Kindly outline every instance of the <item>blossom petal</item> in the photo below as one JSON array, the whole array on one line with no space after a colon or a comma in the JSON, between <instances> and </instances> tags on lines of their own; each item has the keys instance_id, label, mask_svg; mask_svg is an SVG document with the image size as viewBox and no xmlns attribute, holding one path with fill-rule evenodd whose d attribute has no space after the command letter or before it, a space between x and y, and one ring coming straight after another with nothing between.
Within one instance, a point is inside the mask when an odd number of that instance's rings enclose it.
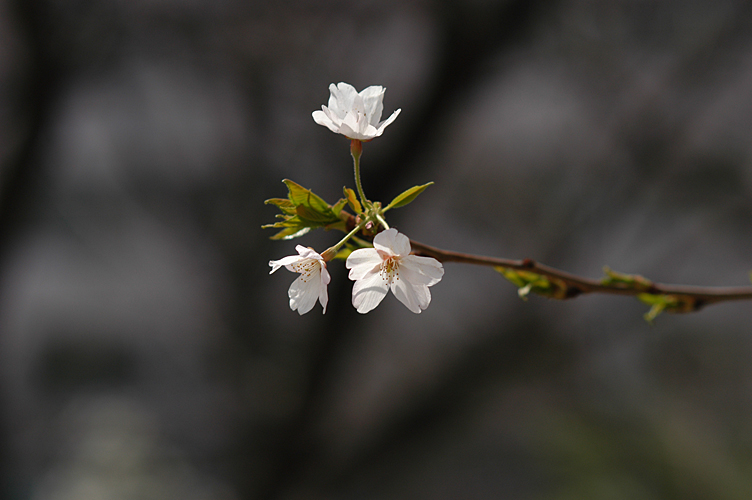
<instances>
[{"instance_id":1,"label":"blossom petal","mask_svg":"<svg viewBox=\"0 0 752 500\"><path fill-rule=\"evenodd\" d=\"M319 288L319 294L318 298L323 308L323 313L325 313L328 302L327 286L332 278L324 265L321 270L321 278Z\"/></svg>"},{"instance_id":2,"label":"blossom petal","mask_svg":"<svg viewBox=\"0 0 752 500\"><path fill-rule=\"evenodd\" d=\"M304 280L304 275L299 276L291 285L288 292L290 308L302 315L308 312L312 309L320 295L319 290L321 282L319 273L315 273L316 275Z\"/></svg>"},{"instance_id":3,"label":"blossom petal","mask_svg":"<svg viewBox=\"0 0 752 500\"><path fill-rule=\"evenodd\" d=\"M428 288L424 285L414 285L404 279L402 280L396 280L391 284L391 289L396 298L401 302L412 312L418 314L429 305L431 297Z\"/></svg>"},{"instance_id":4,"label":"blossom petal","mask_svg":"<svg viewBox=\"0 0 752 500\"><path fill-rule=\"evenodd\" d=\"M353 305L359 313L364 314L370 311L379 305L388 292L389 288L386 282L379 272L370 272L354 283L352 294L352 299Z\"/></svg>"},{"instance_id":5,"label":"blossom petal","mask_svg":"<svg viewBox=\"0 0 752 500\"><path fill-rule=\"evenodd\" d=\"M383 110L383 97L386 89L381 86L369 86L358 94L362 97L365 106L365 110L370 124L376 127L379 123Z\"/></svg>"},{"instance_id":6,"label":"blossom petal","mask_svg":"<svg viewBox=\"0 0 752 500\"><path fill-rule=\"evenodd\" d=\"M339 127L346 113L339 114L333 110L322 105L322 111L326 116L335 126Z\"/></svg>"},{"instance_id":7,"label":"blossom petal","mask_svg":"<svg viewBox=\"0 0 752 500\"><path fill-rule=\"evenodd\" d=\"M316 260L323 261L323 259L320 254L319 254L312 249L301 245L296 245L296 250L299 254L301 258Z\"/></svg>"},{"instance_id":8,"label":"blossom petal","mask_svg":"<svg viewBox=\"0 0 752 500\"><path fill-rule=\"evenodd\" d=\"M395 229L391 228L377 234L374 238L373 243L376 249L391 255L397 255L401 257L405 257L409 255L411 248L409 238Z\"/></svg>"},{"instance_id":9,"label":"blossom petal","mask_svg":"<svg viewBox=\"0 0 752 500\"><path fill-rule=\"evenodd\" d=\"M337 85L332 82L329 86L330 95L328 102L328 107L331 109L336 109L341 96L341 92L339 90Z\"/></svg>"},{"instance_id":10,"label":"blossom petal","mask_svg":"<svg viewBox=\"0 0 752 500\"><path fill-rule=\"evenodd\" d=\"M272 268L269 274L273 273L281 267L285 267L289 270L293 270L290 266L295 263L299 262L303 258L299 255L295 255L291 256L286 256L279 260L275 261L269 261L269 264Z\"/></svg>"},{"instance_id":11,"label":"blossom petal","mask_svg":"<svg viewBox=\"0 0 752 500\"><path fill-rule=\"evenodd\" d=\"M370 140L381 135L375 127L369 123L366 123L364 128L364 132L363 133L364 139L360 139L363 140Z\"/></svg>"},{"instance_id":12,"label":"blossom petal","mask_svg":"<svg viewBox=\"0 0 752 500\"><path fill-rule=\"evenodd\" d=\"M360 125L358 122L357 116L354 113L348 112L344 117L340 125L340 133L352 139L357 139L363 136L360 133Z\"/></svg>"},{"instance_id":13,"label":"blossom petal","mask_svg":"<svg viewBox=\"0 0 752 500\"><path fill-rule=\"evenodd\" d=\"M321 110L314 111L312 114L313 119L317 124L325 126L335 133L339 133L339 125L332 120L327 114L328 109L324 106L322 106L323 111Z\"/></svg>"},{"instance_id":14,"label":"blossom petal","mask_svg":"<svg viewBox=\"0 0 752 500\"><path fill-rule=\"evenodd\" d=\"M382 260L377 251L372 248L364 248L353 251L348 257L346 262L346 266L350 271L348 276L351 280L356 281L361 279L368 273L379 267L382 261Z\"/></svg>"},{"instance_id":15,"label":"blossom petal","mask_svg":"<svg viewBox=\"0 0 752 500\"><path fill-rule=\"evenodd\" d=\"M421 283L427 286L432 286L439 282L443 276L444 272L443 266L438 260L428 257L410 255L401 260L400 270L405 274L405 279L413 283Z\"/></svg>"},{"instance_id":16,"label":"blossom petal","mask_svg":"<svg viewBox=\"0 0 752 500\"><path fill-rule=\"evenodd\" d=\"M343 92L340 90L338 85L332 83L329 86L330 96L328 102L328 108L333 112L339 116L343 116L344 112L342 105L344 102Z\"/></svg>"},{"instance_id":17,"label":"blossom petal","mask_svg":"<svg viewBox=\"0 0 752 500\"><path fill-rule=\"evenodd\" d=\"M365 104L362 97L358 94L354 98L351 106L348 111L354 118L357 124L358 130L359 133L363 133L365 130L368 123Z\"/></svg>"},{"instance_id":18,"label":"blossom petal","mask_svg":"<svg viewBox=\"0 0 752 500\"><path fill-rule=\"evenodd\" d=\"M335 87L334 84L330 85L330 109L332 102L332 97L335 97L335 102L334 111L336 111L338 115L343 117L345 113L351 109L354 99L358 94L355 88L351 85L344 82L339 82Z\"/></svg>"},{"instance_id":19,"label":"blossom petal","mask_svg":"<svg viewBox=\"0 0 752 500\"><path fill-rule=\"evenodd\" d=\"M383 132L385 128L389 125L398 117L401 112L401 108L393 112L393 114L386 120L380 123L376 126L377 130L377 136L380 136Z\"/></svg>"}]
</instances>

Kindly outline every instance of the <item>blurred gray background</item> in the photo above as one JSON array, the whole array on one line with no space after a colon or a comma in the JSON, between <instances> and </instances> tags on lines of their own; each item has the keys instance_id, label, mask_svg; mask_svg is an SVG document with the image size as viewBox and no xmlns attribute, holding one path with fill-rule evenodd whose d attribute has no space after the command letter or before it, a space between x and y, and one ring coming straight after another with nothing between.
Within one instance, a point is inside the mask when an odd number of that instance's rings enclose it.
<instances>
[{"instance_id":1,"label":"blurred gray background","mask_svg":"<svg viewBox=\"0 0 752 500\"><path fill-rule=\"evenodd\" d=\"M275 211L262 200L286 195L281 179L290 177L334 203L353 179L348 141L313 122L311 112L327 102L330 82L386 86L385 117L398 107L403 112L381 137L363 147L363 183L370 198L388 200L410 185L436 181L413 205L389 214L391 224L418 241L449 249L512 258L527 257L596 279L604 266L673 284L746 285L752 262L752 5L740 0L495 1L491 0L328 1L186 0L2 0L0 12L0 498L13 500L164 499L740 499L752 499L752 305L743 302L717 305L692 315L662 315L652 328L641 318L647 307L627 297L584 296L569 302L518 299L515 288L491 270L449 263L427 311L415 316L390 295L375 311L360 317L350 305L351 284L341 263L331 265L330 307L301 317L288 309L286 291L295 276L283 270L269 277L267 261L294 253L296 242L323 250L340 236L322 233L291 242L269 242Z\"/></svg>"}]
</instances>

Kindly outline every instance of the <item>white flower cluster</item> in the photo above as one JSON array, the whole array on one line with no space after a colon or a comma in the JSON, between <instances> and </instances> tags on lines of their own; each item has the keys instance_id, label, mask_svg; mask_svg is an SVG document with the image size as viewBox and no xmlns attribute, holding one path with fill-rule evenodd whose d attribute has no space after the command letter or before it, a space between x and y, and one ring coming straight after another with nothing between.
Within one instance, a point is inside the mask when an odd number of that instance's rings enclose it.
<instances>
[{"instance_id":1,"label":"white flower cluster","mask_svg":"<svg viewBox=\"0 0 752 500\"><path fill-rule=\"evenodd\" d=\"M373 248L364 248L353 251L347 258L346 267L350 269L349 278L354 281L352 296L353 305L359 313L366 313L378 306L390 289L397 299L401 302L412 312L419 313L430 305L431 295L428 287L433 286L441 280L444 272L442 264L434 258L412 255L408 237L392 228L381 232L374 237ZM277 261L270 261L271 273L282 267L301 274L291 285L288 293L291 309L302 315L311 310L318 298L325 312L328 299L327 289L330 279L323 257L311 249L298 245L296 249L300 255L285 257Z\"/></svg>"},{"instance_id":2,"label":"white flower cluster","mask_svg":"<svg viewBox=\"0 0 752 500\"><path fill-rule=\"evenodd\" d=\"M429 288L440 281L444 272L442 264L434 258L411 255L410 239L391 227L379 233L373 238L373 248L361 248L354 251L347 257L346 266L349 270L349 278L355 282L352 293L352 303L359 313L366 313L378 306L390 290L411 312L418 313L427 308L431 300ZM381 135L386 127L396 119L401 110L397 110L386 120L380 121L383 110L384 87L371 86L358 93L352 85L341 82L329 86L330 94L328 105L312 113L315 122L351 139L356 175L361 198L365 198L359 183L358 164L359 153L355 152L362 142L371 140ZM301 315L310 311L318 299L325 313L328 301L327 286L331 280L326 261L332 258L351 233L336 246L320 254L309 248L297 245L298 255L288 256L276 261L270 261L271 274L281 267L300 274L290 287L288 292L290 308ZM385 225L379 214L370 215Z\"/></svg>"}]
</instances>

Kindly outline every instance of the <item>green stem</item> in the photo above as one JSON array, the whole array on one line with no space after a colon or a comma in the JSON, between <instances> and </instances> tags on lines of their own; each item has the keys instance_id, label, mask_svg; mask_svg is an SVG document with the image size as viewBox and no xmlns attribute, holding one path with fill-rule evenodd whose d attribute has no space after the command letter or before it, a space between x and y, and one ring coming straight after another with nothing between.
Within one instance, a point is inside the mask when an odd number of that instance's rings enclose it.
<instances>
[{"instance_id":1,"label":"green stem","mask_svg":"<svg viewBox=\"0 0 752 500\"><path fill-rule=\"evenodd\" d=\"M365 195L362 187L360 175L360 159L362 152L362 141L355 139L351 139L351 152L354 162L354 174L356 186L362 204L364 208L370 208L370 204Z\"/></svg>"},{"instance_id":2,"label":"green stem","mask_svg":"<svg viewBox=\"0 0 752 500\"><path fill-rule=\"evenodd\" d=\"M328 261L334 258L344 244L351 238L365 227L368 222L370 222L370 218L366 218L357 225L335 245L329 248L323 253L321 254L325 261Z\"/></svg>"},{"instance_id":3,"label":"green stem","mask_svg":"<svg viewBox=\"0 0 752 500\"><path fill-rule=\"evenodd\" d=\"M374 217L375 217L378 222L386 229L388 229L390 228L386 221L385 220L381 215L377 213Z\"/></svg>"}]
</instances>

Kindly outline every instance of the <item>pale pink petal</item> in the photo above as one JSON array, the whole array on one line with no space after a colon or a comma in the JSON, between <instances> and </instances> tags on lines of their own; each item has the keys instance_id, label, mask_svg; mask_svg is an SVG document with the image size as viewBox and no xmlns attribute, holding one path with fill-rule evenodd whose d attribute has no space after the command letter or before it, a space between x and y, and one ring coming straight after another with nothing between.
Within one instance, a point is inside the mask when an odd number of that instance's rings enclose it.
<instances>
[{"instance_id":1,"label":"pale pink petal","mask_svg":"<svg viewBox=\"0 0 752 500\"><path fill-rule=\"evenodd\" d=\"M317 124L325 126L335 133L339 133L339 126L324 112L326 111L318 110L312 113L312 117ZM322 106L323 109L326 110L326 108Z\"/></svg>"},{"instance_id":2,"label":"pale pink petal","mask_svg":"<svg viewBox=\"0 0 752 500\"><path fill-rule=\"evenodd\" d=\"M348 257L346 263L346 267L350 270L348 278L356 282L369 272L380 266L382 260L375 249L371 248L366 248L353 251Z\"/></svg>"},{"instance_id":3,"label":"pale pink petal","mask_svg":"<svg viewBox=\"0 0 752 500\"><path fill-rule=\"evenodd\" d=\"M356 135L360 135L359 131L360 125L358 122L357 116L352 112L348 112L344 117L341 124L341 129L345 129L346 126L351 132L352 130L353 136L349 136L347 137L356 138L358 137L352 137Z\"/></svg>"},{"instance_id":4,"label":"pale pink petal","mask_svg":"<svg viewBox=\"0 0 752 500\"><path fill-rule=\"evenodd\" d=\"M438 283L438 280L419 272L404 262L404 261L400 263L400 275L401 279L414 285L429 286Z\"/></svg>"},{"instance_id":5,"label":"pale pink petal","mask_svg":"<svg viewBox=\"0 0 752 500\"><path fill-rule=\"evenodd\" d=\"M340 125L343 119L347 112L342 112L339 114L333 110L329 109L322 105L322 110L326 115L336 126Z\"/></svg>"},{"instance_id":6,"label":"pale pink petal","mask_svg":"<svg viewBox=\"0 0 752 500\"><path fill-rule=\"evenodd\" d=\"M398 232L394 238L393 245L392 249L395 254L403 258L409 256L411 251L411 247L409 238L405 235Z\"/></svg>"},{"instance_id":7,"label":"pale pink petal","mask_svg":"<svg viewBox=\"0 0 752 500\"><path fill-rule=\"evenodd\" d=\"M269 261L269 264L272 268L269 274L273 273L278 269L283 266L287 268L288 270L293 271L293 270L290 266L295 263L299 262L303 258L297 254L296 256L286 256L279 260L275 261Z\"/></svg>"},{"instance_id":8,"label":"pale pink petal","mask_svg":"<svg viewBox=\"0 0 752 500\"><path fill-rule=\"evenodd\" d=\"M322 305L323 309L322 313L325 313L328 302L327 286L329 283L331 278L325 266L321 270L321 280L319 286L319 301Z\"/></svg>"},{"instance_id":9,"label":"pale pink petal","mask_svg":"<svg viewBox=\"0 0 752 500\"><path fill-rule=\"evenodd\" d=\"M410 277L406 278L410 281L416 283L422 283L428 286L432 286L440 281L444 273L443 265L437 260L429 257L410 255L401 260L401 268L405 273L410 273ZM423 278L418 278L418 276L423 276Z\"/></svg>"},{"instance_id":10,"label":"pale pink petal","mask_svg":"<svg viewBox=\"0 0 752 500\"><path fill-rule=\"evenodd\" d=\"M352 299L353 305L359 313L364 314L370 311L379 305L387 293L389 289L388 285L379 272L373 272L366 275L354 283L352 294Z\"/></svg>"},{"instance_id":11,"label":"pale pink petal","mask_svg":"<svg viewBox=\"0 0 752 500\"><path fill-rule=\"evenodd\" d=\"M340 111L340 115L345 112L349 111L352 107L354 99L358 96L356 89L351 85L344 82L341 82L336 85L337 91L337 100L338 110ZM331 85L330 90L331 92Z\"/></svg>"},{"instance_id":12,"label":"pale pink petal","mask_svg":"<svg viewBox=\"0 0 752 500\"><path fill-rule=\"evenodd\" d=\"M414 313L420 313L423 309L427 308L430 301L430 293L425 285L414 286L405 280L396 280L391 284L391 289L396 298L405 305L408 309Z\"/></svg>"},{"instance_id":13,"label":"pale pink petal","mask_svg":"<svg viewBox=\"0 0 752 500\"><path fill-rule=\"evenodd\" d=\"M366 123L364 127L363 136L365 138L360 140L370 140L374 138L379 136L380 134L376 128L372 125L368 123Z\"/></svg>"},{"instance_id":14,"label":"pale pink petal","mask_svg":"<svg viewBox=\"0 0 752 500\"><path fill-rule=\"evenodd\" d=\"M397 109L388 119L381 123L377 125L377 136L379 136L383 133L384 129L394 121L399 115L401 111L401 109Z\"/></svg>"},{"instance_id":15,"label":"pale pink petal","mask_svg":"<svg viewBox=\"0 0 752 500\"><path fill-rule=\"evenodd\" d=\"M370 86L359 93L364 102L369 124L374 126L378 126L383 110L383 96L386 89L380 86Z\"/></svg>"},{"instance_id":16,"label":"pale pink petal","mask_svg":"<svg viewBox=\"0 0 752 500\"><path fill-rule=\"evenodd\" d=\"M374 248L383 253L390 256L395 254L393 250L395 238L398 233L396 229L392 228L380 232L374 237L373 242Z\"/></svg>"},{"instance_id":17,"label":"pale pink petal","mask_svg":"<svg viewBox=\"0 0 752 500\"><path fill-rule=\"evenodd\" d=\"M391 228L377 234L373 239L374 248L390 255L398 255L403 257L408 255L411 250L409 238L395 229Z\"/></svg>"},{"instance_id":18,"label":"pale pink petal","mask_svg":"<svg viewBox=\"0 0 752 500\"><path fill-rule=\"evenodd\" d=\"M326 266L326 264L322 260L321 265L321 282L323 285L327 285L331 282L331 277Z\"/></svg>"},{"instance_id":19,"label":"pale pink petal","mask_svg":"<svg viewBox=\"0 0 752 500\"><path fill-rule=\"evenodd\" d=\"M306 259L323 260L320 254L319 254L310 248L300 245L296 245L296 249L301 257Z\"/></svg>"},{"instance_id":20,"label":"pale pink petal","mask_svg":"<svg viewBox=\"0 0 752 500\"><path fill-rule=\"evenodd\" d=\"M366 116L366 109L365 104L362 97L358 94L356 94L353 99L353 101L349 109L349 112L355 114L358 122L367 121Z\"/></svg>"},{"instance_id":21,"label":"pale pink petal","mask_svg":"<svg viewBox=\"0 0 752 500\"><path fill-rule=\"evenodd\" d=\"M431 299L431 295L430 291L427 286L417 285L413 287L413 288L417 295L419 300L419 305L423 311L424 310L427 309L430 303Z\"/></svg>"},{"instance_id":22,"label":"pale pink petal","mask_svg":"<svg viewBox=\"0 0 752 500\"><path fill-rule=\"evenodd\" d=\"M328 108L337 114L340 115L345 111L342 107L344 103L343 94L337 85L331 83L329 87L330 95L328 102Z\"/></svg>"},{"instance_id":23,"label":"pale pink petal","mask_svg":"<svg viewBox=\"0 0 752 500\"><path fill-rule=\"evenodd\" d=\"M296 310L301 316L311 310L319 297L319 289L321 282L319 273L315 273L316 275L304 280L304 275L299 276L292 284L288 292L290 308L294 311Z\"/></svg>"}]
</instances>

